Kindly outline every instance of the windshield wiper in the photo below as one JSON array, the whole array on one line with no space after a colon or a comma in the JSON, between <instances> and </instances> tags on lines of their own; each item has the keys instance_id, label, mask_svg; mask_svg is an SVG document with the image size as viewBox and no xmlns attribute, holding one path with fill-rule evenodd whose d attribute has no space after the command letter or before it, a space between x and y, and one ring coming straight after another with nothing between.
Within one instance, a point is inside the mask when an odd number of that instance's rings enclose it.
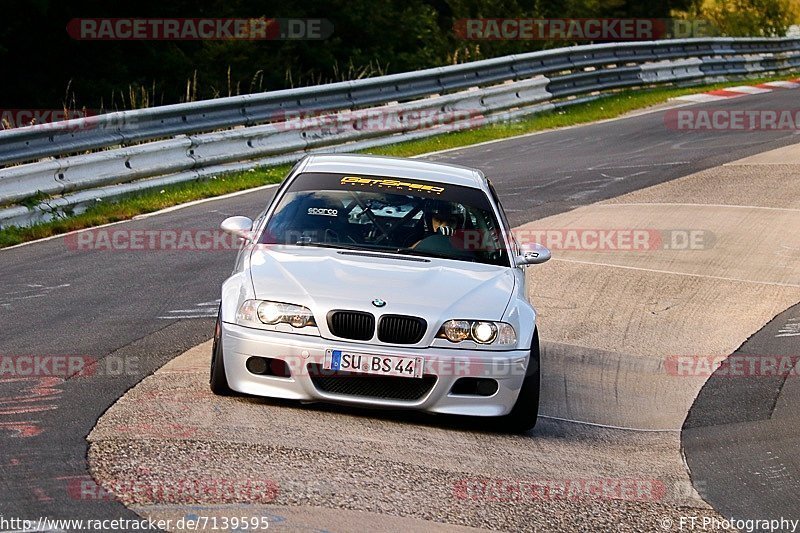
<instances>
[{"instance_id":1,"label":"windshield wiper","mask_svg":"<svg viewBox=\"0 0 800 533\"><path fill-rule=\"evenodd\" d=\"M442 259L459 260L472 262L476 262L475 258L471 256L461 255L456 255L438 252L419 250L412 248L400 248L396 249L396 253L417 256L440 258Z\"/></svg>"},{"instance_id":2,"label":"windshield wiper","mask_svg":"<svg viewBox=\"0 0 800 533\"><path fill-rule=\"evenodd\" d=\"M337 243L323 242L307 240L300 240L295 243L295 245L300 246L308 246L326 248L336 248L352 250L369 250L369 248L365 248L362 246L354 245L343 243Z\"/></svg>"},{"instance_id":3,"label":"windshield wiper","mask_svg":"<svg viewBox=\"0 0 800 533\"><path fill-rule=\"evenodd\" d=\"M337 243L301 240L294 243L298 246L307 246L324 248L339 249L358 251L364 251L382 253L391 253L396 251L396 249L392 247L375 246L366 244L357 244Z\"/></svg>"},{"instance_id":4,"label":"windshield wiper","mask_svg":"<svg viewBox=\"0 0 800 533\"><path fill-rule=\"evenodd\" d=\"M437 258L455 260L460 260L472 262L478 262L474 257L463 255L464 256L429 251L417 250L413 248L396 248L375 246L355 245L340 243L333 243L305 240L301 240L294 243L298 246L308 246L324 248L340 249L384 253L396 253L402 255L406 255Z\"/></svg>"}]
</instances>

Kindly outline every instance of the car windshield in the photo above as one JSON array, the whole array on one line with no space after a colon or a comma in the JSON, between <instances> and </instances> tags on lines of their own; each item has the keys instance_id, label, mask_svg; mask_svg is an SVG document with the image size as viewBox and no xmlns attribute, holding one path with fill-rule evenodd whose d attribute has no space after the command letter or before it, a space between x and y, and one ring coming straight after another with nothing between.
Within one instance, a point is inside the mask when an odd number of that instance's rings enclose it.
<instances>
[{"instance_id":1,"label":"car windshield","mask_svg":"<svg viewBox=\"0 0 800 533\"><path fill-rule=\"evenodd\" d=\"M458 260L505 266L509 266L509 260L499 224L486 194L478 189L426 181L373 176L318 173L304 173L295 178L271 216L259 240L263 244L333 247Z\"/></svg>"}]
</instances>

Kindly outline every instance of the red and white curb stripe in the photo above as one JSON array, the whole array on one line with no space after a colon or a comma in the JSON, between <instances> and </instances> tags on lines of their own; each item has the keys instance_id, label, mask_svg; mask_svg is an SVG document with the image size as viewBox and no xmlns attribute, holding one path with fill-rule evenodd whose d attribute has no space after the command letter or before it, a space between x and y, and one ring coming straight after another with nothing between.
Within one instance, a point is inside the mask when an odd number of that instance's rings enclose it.
<instances>
[{"instance_id":1,"label":"red and white curb stripe","mask_svg":"<svg viewBox=\"0 0 800 533\"><path fill-rule=\"evenodd\" d=\"M796 79L789 81L779 81L769 82L752 86L739 86L710 91L703 93L682 96L674 98L674 100L698 103L717 101L748 95L766 93L776 90L787 89L796 89L800 88L800 79Z\"/></svg>"}]
</instances>

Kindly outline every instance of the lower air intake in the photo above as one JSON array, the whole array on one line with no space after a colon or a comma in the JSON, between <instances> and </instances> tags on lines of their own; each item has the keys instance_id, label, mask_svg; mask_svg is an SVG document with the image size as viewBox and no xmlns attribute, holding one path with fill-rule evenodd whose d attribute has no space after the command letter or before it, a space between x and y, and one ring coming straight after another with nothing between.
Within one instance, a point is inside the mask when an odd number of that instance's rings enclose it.
<instances>
[{"instance_id":1,"label":"lower air intake","mask_svg":"<svg viewBox=\"0 0 800 533\"><path fill-rule=\"evenodd\" d=\"M308 364L309 374L313 384L320 391L332 394L391 400L408 401L415 401L424 397L435 385L437 378L432 375L425 375L421 378L409 378L390 376L374 376L341 371L324 370L320 364Z\"/></svg>"}]
</instances>

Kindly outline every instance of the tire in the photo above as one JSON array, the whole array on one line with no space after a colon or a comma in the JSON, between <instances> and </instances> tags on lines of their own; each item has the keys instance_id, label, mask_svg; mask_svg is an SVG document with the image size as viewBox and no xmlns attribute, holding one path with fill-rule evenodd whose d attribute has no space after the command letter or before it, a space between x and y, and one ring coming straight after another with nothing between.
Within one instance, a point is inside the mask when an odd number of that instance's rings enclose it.
<instances>
[{"instance_id":1,"label":"tire","mask_svg":"<svg viewBox=\"0 0 800 533\"><path fill-rule=\"evenodd\" d=\"M234 391L229 387L225 371L222 346L221 329L221 310L220 308L215 327L214 338L210 369L210 389L214 394L222 396L229 396L234 395Z\"/></svg>"},{"instance_id":2,"label":"tire","mask_svg":"<svg viewBox=\"0 0 800 533\"><path fill-rule=\"evenodd\" d=\"M540 350L538 333L535 329L532 341L528 366L525 377L516 402L509 414L494 418L494 424L497 431L509 433L525 433L533 429L536 425L538 414L540 387Z\"/></svg>"}]
</instances>

